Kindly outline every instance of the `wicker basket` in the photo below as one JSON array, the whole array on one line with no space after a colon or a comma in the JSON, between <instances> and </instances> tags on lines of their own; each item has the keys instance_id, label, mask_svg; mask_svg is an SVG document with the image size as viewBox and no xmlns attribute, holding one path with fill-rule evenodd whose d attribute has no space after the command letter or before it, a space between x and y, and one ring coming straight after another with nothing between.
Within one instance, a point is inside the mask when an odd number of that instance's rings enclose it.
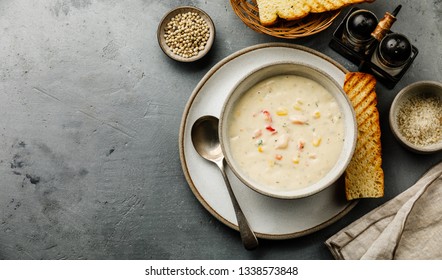
<instances>
[{"instance_id":1,"label":"wicker basket","mask_svg":"<svg viewBox=\"0 0 442 280\"><path fill-rule=\"evenodd\" d=\"M340 13L340 10L315 14L311 14L301 20L291 21L279 20L275 26L267 27L260 24L258 13L258 8L255 0L229 0L234 11L245 24L252 29L258 32L280 38L293 39L312 35L324 30L330 26Z\"/></svg>"}]
</instances>

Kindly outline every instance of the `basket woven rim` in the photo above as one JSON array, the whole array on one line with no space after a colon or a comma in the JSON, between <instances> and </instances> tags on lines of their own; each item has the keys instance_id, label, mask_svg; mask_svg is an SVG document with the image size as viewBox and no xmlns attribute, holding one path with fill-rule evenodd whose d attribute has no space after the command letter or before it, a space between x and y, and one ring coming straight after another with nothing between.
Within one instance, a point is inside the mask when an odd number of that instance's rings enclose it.
<instances>
[{"instance_id":1,"label":"basket woven rim","mask_svg":"<svg viewBox=\"0 0 442 280\"><path fill-rule=\"evenodd\" d=\"M330 26L339 15L341 11L340 9L333 11L315 14L310 14L301 20L291 21L279 20L275 25L268 27L262 25L259 20L258 9L256 2L256 0L230 0L230 3L235 13L243 22L247 26L257 32L279 38L294 39L309 36L321 32Z\"/></svg>"}]
</instances>

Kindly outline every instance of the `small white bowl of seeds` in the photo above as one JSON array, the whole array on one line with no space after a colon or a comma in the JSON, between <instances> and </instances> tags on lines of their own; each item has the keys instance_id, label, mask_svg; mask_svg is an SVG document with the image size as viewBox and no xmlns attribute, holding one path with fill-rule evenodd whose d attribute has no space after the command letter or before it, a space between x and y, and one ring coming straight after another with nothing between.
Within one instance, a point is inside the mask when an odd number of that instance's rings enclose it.
<instances>
[{"instance_id":1,"label":"small white bowl of seeds","mask_svg":"<svg viewBox=\"0 0 442 280\"><path fill-rule=\"evenodd\" d=\"M390 109L389 120L391 129L394 135L405 147L414 152L424 154L433 153L442 151L442 83L433 81L420 81L409 85L404 88L398 93L393 101Z\"/></svg>"},{"instance_id":2,"label":"small white bowl of seeds","mask_svg":"<svg viewBox=\"0 0 442 280\"><path fill-rule=\"evenodd\" d=\"M157 31L157 36L158 42L161 48L166 55L175 60L182 62L192 62L200 59L206 55L211 48L215 38L215 27L212 20L206 12L198 8L190 6L182 6L173 9L167 13L160 22Z\"/></svg>"}]
</instances>

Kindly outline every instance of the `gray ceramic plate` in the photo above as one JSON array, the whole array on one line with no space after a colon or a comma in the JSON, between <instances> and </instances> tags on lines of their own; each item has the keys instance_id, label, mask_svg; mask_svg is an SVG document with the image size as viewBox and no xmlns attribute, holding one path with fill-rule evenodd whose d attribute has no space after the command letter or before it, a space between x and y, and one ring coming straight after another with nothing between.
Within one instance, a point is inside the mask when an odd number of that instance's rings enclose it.
<instances>
[{"instance_id":1,"label":"gray ceramic plate","mask_svg":"<svg viewBox=\"0 0 442 280\"><path fill-rule=\"evenodd\" d=\"M219 117L224 102L231 89L247 74L265 64L273 63L281 61L293 61L311 65L320 69L335 79L339 84L343 85L346 69L324 55L308 48L290 44L271 43L253 46L237 52L227 57L215 65L203 78L197 85L188 102L183 114L179 138L180 157L184 174L192 192L201 204L215 217L229 227L238 230L235 214L226 188L221 175L217 167L199 156L193 147L190 134L193 123L200 117L204 115L211 115ZM319 193L312 196L295 200L283 200L262 195L252 190L246 186L227 169L228 176L231 181L232 187L245 214L258 237L269 239L285 239L297 237L312 233L335 222L346 214L353 208L357 201L348 202L345 198L343 181L339 180L330 187Z\"/></svg>"}]
</instances>

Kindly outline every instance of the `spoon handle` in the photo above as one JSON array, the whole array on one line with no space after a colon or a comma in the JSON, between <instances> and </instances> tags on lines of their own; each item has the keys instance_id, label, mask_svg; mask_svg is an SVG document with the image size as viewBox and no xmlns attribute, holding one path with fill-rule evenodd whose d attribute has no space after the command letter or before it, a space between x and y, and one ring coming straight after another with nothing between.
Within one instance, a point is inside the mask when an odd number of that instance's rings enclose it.
<instances>
[{"instance_id":1,"label":"spoon handle","mask_svg":"<svg viewBox=\"0 0 442 280\"><path fill-rule=\"evenodd\" d=\"M235 196L227 176L225 170L225 162L224 158L216 163L217 164L221 172L228 190L234 209L239 228L240 234L244 247L248 250L252 250L258 247L258 242L257 238L255 234L252 230Z\"/></svg>"}]
</instances>

